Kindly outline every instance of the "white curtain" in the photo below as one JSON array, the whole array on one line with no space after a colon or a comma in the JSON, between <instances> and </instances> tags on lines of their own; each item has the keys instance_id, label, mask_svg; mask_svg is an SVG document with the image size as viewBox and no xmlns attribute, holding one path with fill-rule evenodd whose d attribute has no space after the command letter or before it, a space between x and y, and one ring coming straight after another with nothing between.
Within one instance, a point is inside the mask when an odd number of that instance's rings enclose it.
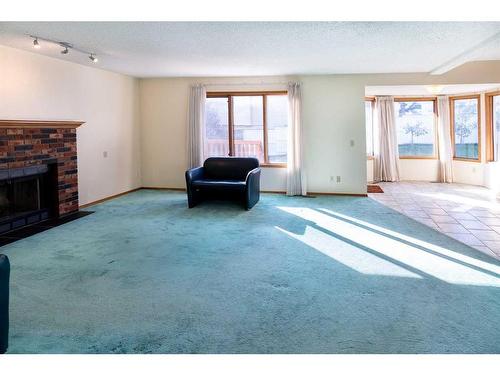
<instances>
[{"instance_id":1,"label":"white curtain","mask_svg":"<svg viewBox=\"0 0 500 375\"><path fill-rule=\"evenodd\" d=\"M437 100L438 120L438 126L437 130L438 136L439 170L440 171L439 178L439 182L448 183L453 182L452 159L453 159L452 154L451 138L450 125L449 98L446 96L438 96Z\"/></svg>"},{"instance_id":2,"label":"white curtain","mask_svg":"<svg viewBox=\"0 0 500 375\"><path fill-rule=\"evenodd\" d=\"M373 128L372 126L373 148L373 163L372 167L373 177L373 182L381 182L380 169L380 134L378 120L378 109L376 103L373 107L372 120Z\"/></svg>"},{"instance_id":3,"label":"white curtain","mask_svg":"<svg viewBox=\"0 0 500 375\"><path fill-rule=\"evenodd\" d=\"M376 97L376 108L379 137L378 159L375 163L375 170L374 177L376 176L379 181L388 181L392 182L399 181L399 158L396 123L394 107L394 101L393 97L387 96Z\"/></svg>"},{"instance_id":4,"label":"white curtain","mask_svg":"<svg viewBox=\"0 0 500 375\"><path fill-rule=\"evenodd\" d=\"M304 166L303 168L303 157L301 111L301 87L299 82L292 82L288 84L288 136L287 159L287 195L291 196L300 195L305 196L307 193Z\"/></svg>"},{"instance_id":5,"label":"white curtain","mask_svg":"<svg viewBox=\"0 0 500 375\"><path fill-rule=\"evenodd\" d=\"M493 144L494 148L493 161L500 161L500 125L498 116L500 111L500 96L493 96L491 100L493 101L492 106L492 110L493 132Z\"/></svg>"},{"instance_id":6,"label":"white curtain","mask_svg":"<svg viewBox=\"0 0 500 375\"><path fill-rule=\"evenodd\" d=\"M206 91L205 87L202 85L195 85L190 88L188 111L188 129L187 140L188 162L188 168L194 168L202 165L204 161L203 148L205 113Z\"/></svg>"}]
</instances>

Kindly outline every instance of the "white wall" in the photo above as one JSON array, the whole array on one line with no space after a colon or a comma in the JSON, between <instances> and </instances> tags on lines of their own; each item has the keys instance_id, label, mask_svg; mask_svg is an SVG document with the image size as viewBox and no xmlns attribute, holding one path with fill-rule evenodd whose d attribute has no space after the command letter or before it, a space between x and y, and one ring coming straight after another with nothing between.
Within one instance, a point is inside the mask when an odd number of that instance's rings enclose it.
<instances>
[{"instance_id":1,"label":"white wall","mask_svg":"<svg viewBox=\"0 0 500 375\"><path fill-rule=\"evenodd\" d=\"M485 179L484 183L486 187L490 188L496 194L500 194L500 162L490 162L485 165Z\"/></svg>"},{"instance_id":2,"label":"white wall","mask_svg":"<svg viewBox=\"0 0 500 375\"><path fill-rule=\"evenodd\" d=\"M438 180L439 174L439 165L438 160L430 159L400 159L400 177L402 181L429 181L433 182ZM367 182L373 182L373 160L367 158Z\"/></svg>"},{"instance_id":3,"label":"white wall","mask_svg":"<svg viewBox=\"0 0 500 375\"><path fill-rule=\"evenodd\" d=\"M140 138L138 80L130 77L10 48L0 46L0 119L24 119L79 120L87 122L77 130L79 192L80 204L84 204L116 194L136 188L141 186L140 163ZM105 150L108 154L107 159L102 155Z\"/></svg>"},{"instance_id":4,"label":"white wall","mask_svg":"<svg viewBox=\"0 0 500 375\"><path fill-rule=\"evenodd\" d=\"M304 138L304 156L307 174L308 190L314 192L328 192L366 194L366 152L364 104L364 82L362 76L344 75L329 75L327 76L301 76L300 80L303 84L303 116ZM341 182L336 184L336 176L341 176Z\"/></svg>"}]
</instances>

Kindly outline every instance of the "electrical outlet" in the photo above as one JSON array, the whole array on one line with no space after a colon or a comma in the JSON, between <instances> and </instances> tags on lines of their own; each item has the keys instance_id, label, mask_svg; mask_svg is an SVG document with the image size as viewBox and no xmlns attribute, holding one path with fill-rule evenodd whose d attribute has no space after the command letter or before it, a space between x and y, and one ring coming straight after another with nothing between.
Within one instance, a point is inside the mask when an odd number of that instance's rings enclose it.
<instances>
[{"instance_id":1,"label":"electrical outlet","mask_svg":"<svg viewBox=\"0 0 500 375\"><path fill-rule=\"evenodd\" d=\"M330 182L334 182L334 176L330 176Z\"/></svg>"},{"instance_id":2,"label":"electrical outlet","mask_svg":"<svg viewBox=\"0 0 500 375\"><path fill-rule=\"evenodd\" d=\"M103 157L106 158L108 157L108 152L107 151L103 151Z\"/></svg>"},{"instance_id":3,"label":"electrical outlet","mask_svg":"<svg viewBox=\"0 0 500 375\"><path fill-rule=\"evenodd\" d=\"M341 182L341 176L336 176L336 182L339 183Z\"/></svg>"},{"instance_id":4,"label":"electrical outlet","mask_svg":"<svg viewBox=\"0 0 500 375\"><path fill-rule=\"evenodd\" d=\"M350 146L353 147L354 147L355 143L354 140L350 140Z\"/></svg>"}]
</instances>

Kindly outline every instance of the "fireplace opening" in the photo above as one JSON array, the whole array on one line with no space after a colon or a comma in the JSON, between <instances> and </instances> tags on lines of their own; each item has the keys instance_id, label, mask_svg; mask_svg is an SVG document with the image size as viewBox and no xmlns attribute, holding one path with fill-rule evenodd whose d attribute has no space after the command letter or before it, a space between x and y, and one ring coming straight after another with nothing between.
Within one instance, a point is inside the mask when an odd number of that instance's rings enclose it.
<instances>
[{"instance_id":1,"label":"fireplace opening","mask_svg":"<svg viewBox=\"0 0 500 375\"><path fill-rule=\"evenodd\" d=\"M41 221L46 220L57 215L57 204L56 199L57 185L54 181L54 176L56 165L42 165L30 167L6 170L0 173L0 233L4 233L27 225L34 224Z\"/></svg>"}]
</instances>

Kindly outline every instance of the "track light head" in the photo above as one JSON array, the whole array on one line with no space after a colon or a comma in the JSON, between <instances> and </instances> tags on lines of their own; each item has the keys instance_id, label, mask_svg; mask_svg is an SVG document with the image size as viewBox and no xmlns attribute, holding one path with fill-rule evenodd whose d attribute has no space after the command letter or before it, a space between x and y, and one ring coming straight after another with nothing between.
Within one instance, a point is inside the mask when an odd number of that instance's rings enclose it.
<instances>
[{"instance_id":1,"label":"track light head","mask_svg":"<svg viewBox=\"0 0 500 375\"><path fill-rule=\"evenodd\" d=\"M41 47L38 41L38 38L35 38L33 41L33 47L36 49L40 49Z\"/></svg>"},{"instance_id":2,"label":"track light head","mask_svg":"<svg viewBox=\"0 0 500 375\"><path fill-rule=\"evenodd\" d=\"M97 63L98 62L98 58L93 55L95 54L91 54L90 53L89 58L93 63Z\"/></svg>"},{"instance_id":3,"label":"track light head","mask_svg":"<svg viewBox=\"0 0 500 375\"><path fill-rule=\"evenodd\" d=\"M69 49L74 47L69 43L65 42L59 42L60 47L64 49L61 52L61 54L65 55L69 53Z\"/></svg>"}]
</instances>

